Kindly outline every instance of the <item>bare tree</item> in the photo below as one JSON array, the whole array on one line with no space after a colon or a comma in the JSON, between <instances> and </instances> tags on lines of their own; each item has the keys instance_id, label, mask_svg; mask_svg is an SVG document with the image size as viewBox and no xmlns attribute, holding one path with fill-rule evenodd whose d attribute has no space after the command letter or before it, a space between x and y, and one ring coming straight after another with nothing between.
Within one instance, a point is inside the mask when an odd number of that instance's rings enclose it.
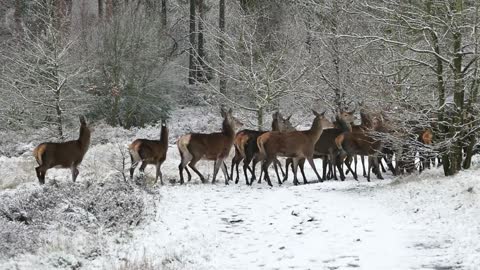
<instances>
[{"instance_id":1,"label":"bare tree","mask_svg":"<svg viewBox=\"0 0 480 270\"><path fill-rule=\"evenodd\" d=\"M87 72L82 62L76 59L74 51L78 40L71 36L65 30L64 25L65 6L57 1L43 1L37 0L32 2L31 20L41 27L42 31L33 31L27 28L24 34L16 40L12 40L6 44L0 56L4 63L4 70L0 79L7 92L6 97L9 101L10 111L17 112L10 116L17 120L15 124L36 126L51 125L56 126L56 136L62 140L64 136L64 127L66 119L75 114L81 113L85 108L86 103L80 101L85 98L85 94L78 89L78 82Z\"/></svg>"}]
</instances>

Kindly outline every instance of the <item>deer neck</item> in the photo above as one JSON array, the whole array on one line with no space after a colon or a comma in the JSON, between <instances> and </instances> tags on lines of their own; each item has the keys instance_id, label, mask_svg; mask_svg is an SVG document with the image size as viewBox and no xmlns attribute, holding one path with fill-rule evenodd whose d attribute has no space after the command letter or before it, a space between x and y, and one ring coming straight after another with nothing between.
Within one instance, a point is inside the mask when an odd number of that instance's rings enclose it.
<instances>
[{"instance_id":1,"label":"deer neck","mask_svg":"<svg viewBox=\"0 0 480 270\"><path fill-rule=\"evenodd\" d=\"M277 120L275 119L272 123L272 131L280 131L279 125Z\"/></svg>"},{"instance_id":2,"label":"deer neck","mask_svg":"<svg viewBox=\"0 0 480 270\"><path fill-rule=\"evenodd\" d=\"M81 126L80 131L80 133L78 141L79 141L81 146L85 152L88 148L90 143L91 135L90 129L86 126Z\"/></svg>"},{"instance_id":3,"label":"deer neck","mask_svg":"<svg viewBox=\"0 0 480 270\"><path fill-rule=\"evenodd\" d=\"M160 143L163 145L169 144L168 143L168 128L166 126L162 126L161 131Z\"/></svg>"},{"instance_id":4,"label":"deer neck","mask_svg":"<svg viewBox=\"0 0 480 270\"><path fill-rule=\"evenodd\" d=\"M372 122L370 118L367 114L361 112L360 114L361 116L361 126L366 128L371 129L373 125L372 126Z\"/></svg>"},{"instance_id":5,"label":"deer neck","mask_svg":"<svg viewBox=\"0 0 480 270\"><path fill-rule=\"evenodd\" d=\"M337 118L336 121L337 123L339 128L344 132L350 132L352 131L352 127L350 123L347 123L344 119L340 118Z\"/></svg>"},{"instance_id":6,"label":"deer neck","mask_svg":"<svg viewBox=\"0 0 480 270\"><path fill-rule=\"evenodd\" d=\"M313 140L316 142L320 137L323 130L323 127L320 120L314 120L310 129L308 132Z\"/></svg>"},{"instance_id":7,"label":"deer neck","mask_svg":"<svg viewBox=\"0 0 480 270\"><path fill-rule=\"evenodd\" d=\"M235 130L234 129L226 119L225 119L222 124L222 133L228 137L234 138L235 134Z\"/></svg>"}]
</instances>

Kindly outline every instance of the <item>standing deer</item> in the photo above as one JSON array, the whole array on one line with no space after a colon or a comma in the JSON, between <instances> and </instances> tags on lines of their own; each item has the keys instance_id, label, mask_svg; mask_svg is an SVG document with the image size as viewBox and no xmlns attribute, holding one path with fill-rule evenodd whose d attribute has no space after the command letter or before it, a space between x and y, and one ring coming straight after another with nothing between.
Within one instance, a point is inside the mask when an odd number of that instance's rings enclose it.
<instances>
[{"instance_id":1,"label":"standing deer","mask_svg":"<svg viewBox=\"0 0 480 270\"><path fill-rule=\"evenodd\" d=\"M257 143L260 153L266 157L262 165L262 170L264 174L264 178L270 186L272 186L268 172L268 168L273 161L279 156L288 157L293 159L294 170L294 184L298 185L297 172L299 160L306 159L312 167L316 174L319 181L323 181L316 169L313 159L315 145L321 135L323 130L323 126L328 125L329 121L325 118L324 113L320 114L313 110L312 109L315 118L310 129L302 131L280 132L267 132L258 137ZM305 178L303 183L308 183ZM279 184L283 183L279 179Z\"/></svg>"},{"instance_id":2,"label":"standing deer","mask_svg":"<svg viewBox=\"0 0 480 270\"><path fill-rule=\"evenodd\" d=\"M433 140L433 134L431 128L427 128L420 132L417 140L422 144L423 144L418 151L419 153L419 157L420 161L419 166L419 172L421 172L426 169L428 168L429 170L431 163L432 156L428 148L427 147L431 145Z\"/></svg>"},{"instance_id":3,"label":"standing deer","mask_svg":"<svg viewBox=\"0 0 480 270\"><path fill-rule=\"evenodd\" d=\"M256 164L264 158L258 154L257 138L267 131L262 131L250 130L246 130L242 130L236 134L234 143L235 149L235 155L232 161L231 174L233 179L233 169L235 164L237 175L235 183L238 183L239 179L239 175L238 166L241 160L245 161L243 167L245 178L247 185L251 185L256 178L255 173ZM285 119L279 112L275 112L272 116L272 131L278 131L282 132L295 130L295 129L290 122L291 115ZM252 175L250 183L248 181L247 170L251 171ZM277 166L279 163L277 159L275 163L277 175L278 173ZM248 166L253 161L252 168ZM280 165L282 172L283 175L283 171Z\"/></svg>"},{"instance_id":4,"label":"standing deer","mask_svg":"<svg viewBox=\"0 0 480 270\"><path fill-rule=\"evenodd\" d=\"M351 157L355 155L364 155L369 157L369 163L367 175L367 180L370 181L370 172L373 167L378 179L383 179L379 166L379 161L378 157L381 153L382 149L382 142L371 135L365 130L359 130L357 131L346 131L339 135L335 140L337 147L339 161L343 162L347 157ZM352 169L349 162L345 162L346 166L352 173L356 181L357 179L357 174ZM345 178L343 171L339 167L340 175L342 182ZM338 120L344 125L349 125L349 124L340 119Z\"/></svg>"},{"instance_id":5,"label":"standing deer","mask_svg":"<svg viewBox=\"0 0 480 270\"><path fill-rule=\"evenodd\" d=\"M187 134L180 137L177 142L177 146L179 150L181 158L181 162L179 165L180 183L184 184L183 170L186 169L188 175L188 179L190 182L191 175L186 167L188 165L201 179L202 183L206 182L204 176L199 172L195 166L198 161L202 159L211 160L215 160L212 183L215 183L217 174L221 166L225 177L225 184L228 184L228 174L226 166L222 166L231 149L234 141L236 128L242 125L242 123L232 115L232 108L226 113L222 107L221 114L223 118L222 128L222 132L208 134L194 133Z\"/></svg>"},{"instance_id":6,"label":"standing deer","mask_svg":"<svg viewBox=\"0 0 480 270\"><path fill-rule=\"evenodd\" d=\"M79 172L78 167L81 163L85 154L89 148L91 133L84 116L80 116L80 134L78 140L69 141L61 143L53 143L49 142L40 144L34 149L33 154L39 166L35 168L38 180L42 186L45 182L45 178L47 170L54 167L63 168L70 168L71 170L73 183L75 182Z\"/></svg>"},{"instance_id":7,"label":"standing deer","mask_svg":"<svg viewBox=\"0 0 480 270\"><path fill-rule=\"evenodd\" d=\"M137 139L129 145L129 150L131 161L130 175L130 179L133 179L133 175L136 168L141 161L142 163L139 170L143 175L145 169L148 164L152 164L156 166L156 170L155 185L160 177L161 185L163 185L163 179L161 170L161 166L166 159L168 147L168 129L166 125L166 121L162 119L161 124L160 140Z\"/></svg>"},{"instance_id":8,"label":"standing deer","mask_svg":"<svg viewBox=\"0 0 480 270\"><path fill-rule=\"evenodd\" d=\"M339 127L337 122L331 123L330 121L328 124L323 126L323 131L319 139L315 144L314 159L321 158L323 161L323 179L326 180L327 178L327 165L329 170L329 173L336 181L335 164L334 156L336 151L335 138L345 131ZM354 114L355 110L351 111L345 111L340 113L337 117L343 118L345 122L349 123L353 123L355 119ZM283 182L285 182L288 178L288 168L290 164L293 171L293 159L289 157L286 161L286 173ZM299 165L302 176L305 181L306 178L304 172L305 159L299 161Z\"/></svg>"}]
</instances>

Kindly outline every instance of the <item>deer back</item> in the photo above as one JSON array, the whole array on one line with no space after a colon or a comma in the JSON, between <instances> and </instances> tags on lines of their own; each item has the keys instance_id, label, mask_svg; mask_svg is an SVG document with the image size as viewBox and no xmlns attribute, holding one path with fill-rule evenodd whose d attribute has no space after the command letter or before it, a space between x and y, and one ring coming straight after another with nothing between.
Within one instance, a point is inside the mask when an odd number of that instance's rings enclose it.
<instances>
[{"instance_id":1,"label":"deer back","mask_svg":"<svg viewBox=\"0 0 480 270\"><path fill-rule=\"evenodd\" d=\"M76 166L81 163L85 154L88 150L90 143L91 131L87 125L84 116L79 119L81 123L80 130L80 134L78 139L61 143L55 143L49 142L41 144L35 148L33 154L37 162L41 166L46 166L47 168L58 167L66 168Z\"/></svg>"}]
</instances>

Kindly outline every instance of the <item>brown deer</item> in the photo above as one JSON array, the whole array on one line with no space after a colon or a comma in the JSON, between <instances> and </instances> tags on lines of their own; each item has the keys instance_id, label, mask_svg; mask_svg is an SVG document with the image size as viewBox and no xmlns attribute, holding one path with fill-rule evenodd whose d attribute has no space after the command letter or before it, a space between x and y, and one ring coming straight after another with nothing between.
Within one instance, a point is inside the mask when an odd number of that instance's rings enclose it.
<instances>
[{"instance_id":1,"label":"brown deer","mask_svg":"<svg viewBox=\"0 0 480 270\"><path fill-rule=\"evenodd\" d=\"M429 169L431 165L432 156L426 148L431 145L432 145L433 139L433 133L431 129L427 128L420 132L417 140L422 144L423 144L418 151L419 153L419 157L420 161L419 166L419 172L421 172L426 169L428 168Z\"/></svg>"},{"instance_id":2,"label":"brown deer","mask_svg":"<svg viewBox=\"0 0 480 270\"><path fill-rule=\"evenodd\" d=\"M235 137L234 145L235 149L235 155L232 160L231 171L231 175L233 179L233 170L235 165L236 167L237 176L235 182L237 184L239 180L239 172L238 168L239 164L243 159L244 165L243 167L245 178L247 185L251 185L256 178L255 175L255 170L256 164L263 158L258 155L257 138L267 131L259 131L246 129L246 130L239 131ZM291 115L285 119L279 112L275 112L272 116L272 131L278 131L282 132L295 130L295 129L290 122ZM251 183L248 182L247 169L252 173ZM249 165L253 160L253 165L251 169ZM279 163L277 160L275 166Z\"/></svg>"},{"instance_id":3,"label":"brown deer","mask_svg":"<svg viewBox=\"0 0 480 270\"><path fill-rule=\"evenodd\" d=\"M337 156L339 161L342 162L348 157L352 157L355 155L364 155L369 157L369 163L367 175L367 180L370 181L370 172L373 167L378 179L384 179L379 168L379 160L378 158L382 151L382 142L370 135L370 131L362 130L358 130L356 131L346 131L339 135L335 140L338 149ZM349 162L345 162L345 164L352 173L356 181L357 179L357 175L352 169ZM342 182L345 178L343 171L338 167ZM339 118L339 122L343 125L350 125ZM380 128L371 131L381 131ZM337 166L340 164L338 161Z\"/></svg>"},{"instance_id":4,"label":"brown deer","mask_svg":"<svg viewBox=\"0 0 480 270\"><path fill-rule=\"evenodd\" d=\"M69 141L61 143L53 143L49 142L40 144L34 149L33 154L39 166L35 168L38 180L42 186L45 182L45 178L47 170L54 167L63 168L70 168L71 170L73 183L75 182L79 172L78 167L81 163L85 154L89 148L91 133L84 116L80 116L80 134L78 140Z\"/></svg>"},{"instance_id":5,"label":"brown deer","mask_svg":"<svg viewBox=\"0 0 480 270\"><path fill-rule=\"evenodd\" d=\"M179 164L180 182L182 184L184 183L183 170L186 169L188 175L188 179L190 182L191 175L186 168L187 164L200 178L203 184L206 182L204 176L199 172L195 166L198 161L202 159L211 160L215 160L212 183L215 183L217 174L221 166L225 177L225 184L228 184L228 174L226 166L224 166L224 161L229 154L234 141L236 128L242 125L242 123L232 115L232 108L226 113L222 107L221 114L223 118L222 128L222 132L208 134L194 133L187 134L180 137L177 142L177 146L179 150L181 158L181 163Z\"/></svg>"},{"instance_id":6,"label":"brown deer","mask_svg":"<svg viewBox=\"0 0 480 270\"><path fill-rule=\"evenodd\" d=\"M298 164L301 159L306 159L312 167L316 174L319 181L323 181L316 169L313 159L315 145L322 133L324 125L328 125L329 121L325 118L324 113L320 114L312 110L315 116L310 130L285 132L267 132L258 137L257 142L260 153L266 157L262 166L262 170L264 174L264 178L270 186L272 186L268 172L269 165L279 156L288 157L293 159L294 170L294 185L298 184L297 174ZM308 183L305 178L303 183ZM279 181L279 185L283 182Z\"/></svg>"},{"instance_id":7,"label":"brown deer","mask_svg":"<svg viewBox=\"0 0 480 270\"><path fill-rule=\"evenodd\" d=\"M161 166L166 159L168 147L168 129L166 125L166 121L162 119L161 124L161 132L159 140L137 139L129 145L129 150L131 161L130 175L130 179L133 179L133 175L136 168L141 161L142 163L139 170L143 175L145 169L148 164L152 164L156 166L156 170L155 185L160 177L161 185L163 185L163 179L161 170Z\"/></svg>"},{"instance_id":8,"label":"brown deer","mask_svg":"<svg viewBox=\"0 0 480 270\"><path fill-rule=\"evenodd\" d=\"M329 125L324 125L322 134L319 139L315 145L314 159L321 158L323 161L323 180L327 179L327 168L328 166L330 176L336 179L334 154L336 150L335 138L339 135L345 131L338 126L337 122L329 122ZM347 111L341 112L338 116L348 123L353 123L355 120L354 114L355 110L351 111ZM289 157L286 161L286 171L285 178L282 180L285 181L288 179L288 168L291 164L293 170L293 159ZM304 172L304 167L305 159L299 161L299 165L301 173L304 179L306 179Z\"/></svg>"}]
</instances>

